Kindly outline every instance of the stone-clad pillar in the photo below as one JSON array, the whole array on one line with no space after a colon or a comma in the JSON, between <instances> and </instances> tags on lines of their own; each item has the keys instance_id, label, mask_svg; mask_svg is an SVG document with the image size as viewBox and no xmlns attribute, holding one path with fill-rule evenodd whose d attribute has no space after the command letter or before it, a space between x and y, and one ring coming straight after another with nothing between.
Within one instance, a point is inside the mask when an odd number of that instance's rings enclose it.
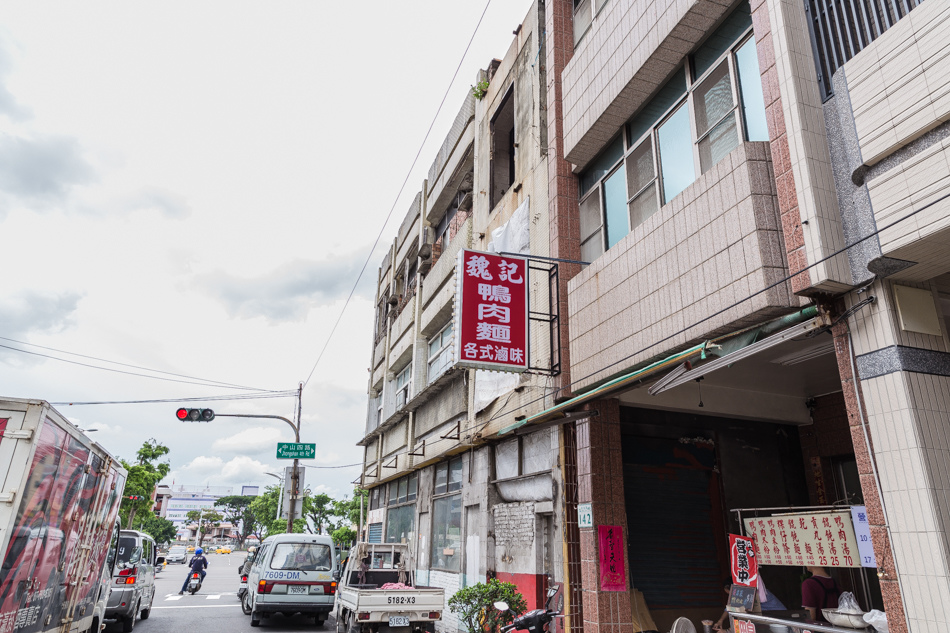
<instances>
[{"instance_id":1,"label":"stone-clad pillar","mask_svg":"<svg viewBox=\"0 0 950 633\"><path fill-rule=\"evenodd\" d=\"M592 503L593 527L580 529L580 545L582 565L584 633L633 633L629 573L627 565L627 527L624 489L619 400L595 400L587 404L587 409L599 414L577 423L578 491L578 503ZM627 580L624 591L602 591L600 583L598 528L602 525L620 526L623 536L622 564Z\"/></svg>"},{"instance_id":2,"label":"stone-clad pillar","mask_svg":"<svg viewBox=\"0 0 950 633\"><path fill-rule=\"evenodd\" d=\"M950 626L950 348L945 325L941 335L919 333L902 326L895 297L895 285L913 286L922 290L934 290L930 283L876 281L863 295L847 295L848 307L872 294L876 301L863 307L850 319L858 380L855 394L846 330L839 325L835 333L836 350L866 505L880 571L890 630L896 633L945 630Z\"/></svg>"}]
</instances>

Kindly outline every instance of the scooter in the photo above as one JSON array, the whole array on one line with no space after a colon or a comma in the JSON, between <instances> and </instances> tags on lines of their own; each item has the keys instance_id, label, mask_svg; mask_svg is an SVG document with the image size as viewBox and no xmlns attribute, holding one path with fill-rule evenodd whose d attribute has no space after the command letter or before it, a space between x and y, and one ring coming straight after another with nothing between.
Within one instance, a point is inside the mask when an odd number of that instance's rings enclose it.
<instances>
[{"instance_id":1,"label":"scooter","mask_svg":"<svg viewBox=\"0 0 950 633\"><path fill-rule=\"evenodd\" d=\"M192 573L189 579L188 588L189 594L194 595L201 587L201 574L198 572L192 572Z\"/></svg>"},{"instance_id":2,"label":"scooter","mask_svg":"<svg viewBox=\"0 0 950 633\"><path fill-rule=\"evenodd\" d=\"M245 602L245 597L247 594L247 574L241 574L239 587L237 592L237 596L239 600L242 604L242 608L244 608ZM248 610L245 614L249 614Z\"/></svg>"},{"instance_id":3,"label":"scooter","mask_svg":"<svg viewBox=\"0 0 950 633\"><path fill-rule=\"evenodd\" d=\"M519 630L528 631L531 633L540 633L548 631L548 626L551 621L560 614L560 611L555 611L550 608L551 601L558 592L558 587L550 587L547 592L547 598L544 609L536 609L523 614L515 619L512 624L504 626L499 630L504 633L514 630ZM510 608L507 603L500 601L494 603L495 608L501 611L506 611Z\"/></svg>"}]
</instances>

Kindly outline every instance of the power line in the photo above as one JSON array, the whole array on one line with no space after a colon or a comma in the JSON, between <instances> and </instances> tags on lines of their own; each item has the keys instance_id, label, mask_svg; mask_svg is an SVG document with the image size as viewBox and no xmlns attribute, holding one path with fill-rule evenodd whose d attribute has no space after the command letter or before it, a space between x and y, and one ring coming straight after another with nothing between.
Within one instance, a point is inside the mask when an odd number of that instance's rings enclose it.
<instances>
[{"instance_id":1,"label":"power line","mask_svg":"<svg viewBox=\"0 0 950 633\"><path fill-rule=\"evenodd\" d=\"M304 382L305 387L309 382L325 352L368 265L394 212L399 199L403 192L415 166L461 68L466 56L490 5L492 0L488 0L449 84L416 154L401 186L360 271L335 323L332 328L307 378Z\"/></svg>"},{"instance_id":2,"label":"power line","mask_svg":"<svg viewBox=\"0 0 950 633\"><path fill-rule=\"evenodd\" d=\"M303 464L299 465L307 468L324 469L337 469L354 467L358 466L362 466L362 461L361 463L357 463L345 465L329 466L318 466Z\"/></svg>"},{"instance_id":3,"label":"power line","mask_svg":"<svg viewBox=\"0 0 950 633\"><path fill-rule=\"evenodd\" d=\"M281 392L239 394L197 397L155 399L98 401L74 402L51 402L55 406L71 406L104 405L139 404L220 401L230 401L277 398L296 397L297 392L288 390Z\"/></svg>"},{"instance_id":4,"label":"power line","mask_svg":"<svg viewBox=\"0 0 950 633\"><path fill-rule=\"evenodd\" d=\"M204 381L198 378L198 381L169 378L105 367L62 358L46 354L40 353L0 344L0 348L3 348L22 353L32 355L76 365L100 370L133 376L149 378L162 381L213 387L235 389L256 389L248 387L234 386L227 384ZM256 390L264 392L268 390Z\"/></svg>"},{"instance_id":5,"label":"power line","mask_svg":"<svg viewBox=\"0 0 950 633\"><path fill-rule=\"evenodd\" d=\"M0 336L0 340L12 342L21 345L25 345L37 348L78 357L145 371L172 376L200 381L229 387L263 391L265 390L219 381L205 379L198 377L181 374L120 362L54 348Z\"/></svg>"}]
</instances>

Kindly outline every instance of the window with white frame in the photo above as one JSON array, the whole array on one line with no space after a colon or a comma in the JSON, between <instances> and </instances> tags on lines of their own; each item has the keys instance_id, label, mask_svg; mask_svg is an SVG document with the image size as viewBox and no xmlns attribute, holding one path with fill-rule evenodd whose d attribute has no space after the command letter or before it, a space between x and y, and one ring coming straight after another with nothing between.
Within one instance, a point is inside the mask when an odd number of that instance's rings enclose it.
<instances>
[{"instance_id":1,"label":"window with white frame","mask_svg":"<svg viewBox=\"0 0 950 633\"><path fill-rule=\"evenodd\" d=\"M395 404L397 409L406 404L410 396L412 379L412 364L411 362L395 377Z\"/></svg>"},{"instance_id":2,"label":"window with white frame","mask_svg":"<svg viewBox=\"0 0 950 633\"><path fill-rule=\"evenodd\" d=\"M461 535L462 521L462 497L461 493L463 466L461 457L457 457L437 465L435 469L435 480L432 513L431 568L457 572L461 570L462 539Z\"/></svg>"},{"instance_id":3,"label":"window with white frame","mask_svg":"<svg viewBox=\"0 0 950 633\"><path fill-rule=\"evenodd\" d=\"M573 0L573 24L574 44L577 45L583 36L589 29L595 16L609 0Z\"/></svg>"},{"instance_id":4,"label":"window with white frame","mask_svg":"<svg viewBox=\"0 0 950 633\"><path fill-rule=\"evenodd\" d=\"M453 358L452 346L453 334L453 325L451 320L440 332L436 334L429 340L428 347L428 371L427 378L429 383L433 382L441 374L451 365Z\"/></svg>"},{"instance_id":5,"label":"window with white frame","mask_svg":"<svg viewBox=\"0 0 950 633\"><path fill-rule=\"evenodd\" d=\"M737 147L740 141L768 141L764 103L748 1L743 2L673 75L624 127L620 134L596 157L580 176L580 195L581 258L592 262Z\"/></svg>"}]
</instances>

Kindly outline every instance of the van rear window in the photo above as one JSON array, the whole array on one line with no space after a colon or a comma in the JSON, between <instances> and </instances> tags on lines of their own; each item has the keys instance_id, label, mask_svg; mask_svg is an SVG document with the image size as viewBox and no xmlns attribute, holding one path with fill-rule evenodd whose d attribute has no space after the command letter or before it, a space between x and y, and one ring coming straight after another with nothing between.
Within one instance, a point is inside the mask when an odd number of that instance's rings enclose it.
<instances>
[{"instance_id":1,"label":"van rear window","mask_svg":"<svg viewBox=\"0 0 950 633\"><path fill-rule=\"evenodd\" d=\"M320 571L329 571L331 567L331 553L328 545L312 543L280 543L275 546L270 567L275 570Z\"/></svg>"},{"instance_id":2,"label":"van rear window","mask_svg":"<svg viewBox=\"0 0 950 633\"><path fill-rule=\"evenodd\" d=\"M120 537L119 540L117 554L117 560L119 564L128 563L133 563L137 562L141 556L141 549L137 547L135 538L131 537Z\"/></svg>"}]
</instances>

